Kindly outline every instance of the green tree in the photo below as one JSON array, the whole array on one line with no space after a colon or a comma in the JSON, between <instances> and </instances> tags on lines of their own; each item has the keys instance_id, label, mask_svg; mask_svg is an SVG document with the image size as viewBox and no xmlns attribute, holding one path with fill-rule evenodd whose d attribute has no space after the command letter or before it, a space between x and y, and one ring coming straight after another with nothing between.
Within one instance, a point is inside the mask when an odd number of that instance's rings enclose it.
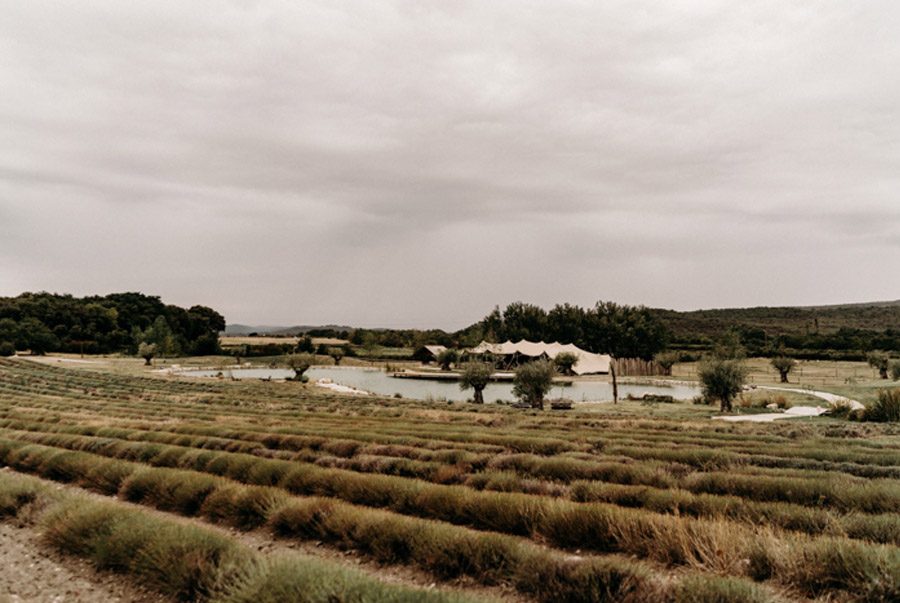
<instances>
[{"instance_id":1,"label":"green tree","mask_svg":"<svg viewBox=\"0 0 900 603\"><path fill-rule=\"evenodd\" d=\"M571 352L560 352L553 360L553 365L561 374L569 376L574 375L573 368L574 366L579 360L577 355Z\"/></svg>"},{"instance_id":2,"label":"green tree","mask_svg":"<svg viewBox=\"0 0 900 603\"><path fill-rule=\"evenodd\" d=\"M530 404L532 408L544 410L544 397L550 391L555 373L552 363L546 360L539 360L527 363L517 368L515 372L513 384L513 394L524 402Z\"/></svg>"},{"instance_id":3,"label":"green tree","mask_svg":"<svg viewBox=\"0 0 900 603\"><path fill-rule=\"evenodd\" d=\"M296 347L296 353L314 353L315 347L312 338L306 335L299 338Z\"/></svg>"},{"instance_id":4,"label":"green tree","mask_svg":"<svg viewBox=\"0 0 900 603\"><path fill-rule=\"evenodd\" d=\"M238 345L231 348L230 353L235 359L235 363L240 366L241 360L247 356L249 349L248 345Z\"/></svg>"},{"instance_id":5,"label":"green tree","mask_svg":"<svg viewBox=\"0 0 900 603\"><path fill-rule=\"evenodd\" d=\"M612 380L614 403L618 400L617 376L615 362L616 358L639 358L649 361L665 347L667 336L666 329L660 320L647 307L622 305L611 302L598 302L585 318L586 343L591 351L610 355L613 361L610 367L610 373Z\"/></svg>"},{"instance_id":6,"label":"green tree","mask_svg":"<svg viewBox=\"0 0 900 603\"><path fill-rule=\"evenodd\" d=\"M547 314L545 337L545 341L556 341L567 344L584 345L584 331L586 319L586 313L583 308L566 303L554 306Z\"/></svg>"},{"instance_id":7,"label":"green tree","mask_svg":"<svg viewBox=\"0 0 900 603\"><path fill-rule=\"evenodd\" d=\"M18 323L14 320L10 318L2 318L0 321L0 341L7 341L15 344L20 338L20 332Z\"/></svg>"},{"instance_id":8,"label":"green tree","mask_svg":"<svg viewBox=\"0 0 900 603\"><path fill-rule=\"evenodd\" d=\"M731 412L733 399L741 392L746 378L747 372L742 360L733 358L729 359L713 356L703 360L700 364L698 373L704 397L709 401L719 400L721 412Z\"/></svg>"},{"instance_id":9,"label":"green tree","mask_svg":"<svg viewBox=\"0 0 900 603\"><path fill-rule=\"evenodd\" d=\"M884 379L888 379L888 371L890 359L887 353L880 351L872 351L867 356L867 361L870 366L878 370L880 378Z\"/></svg>"},{"instance_id":10,"label":"green tree","mask_svg":"<svg viewBox=\"0 0 900 603\"><path fill-rule=\"evenodd\" d=\"M148 328L143 330L136 329L134 335L135 342L138 346L140 342L152 343L156 345L156 353L164 357L171 357L179 354L181 350L176 337L164 316L158 316Z\"/></svg>"},{"instance_id":11,"label":"green tree","mask_svg":"<svg viewBox=\"0 0 900 603\"><path fill-rule=\"evenodd\" d=\"M140 342L138 349L138 355L145 360L145 366L149 366L152 365L152 358L156 355L157 349L156 344L152 343L144 342Z\"/></svg>"},{"instance_id":12,"label":"green tree","mask_svg":"<svg viewBox=\"0 0 900 603\"><path fill-rule=\"evenodd\" d=\"M789 383L788 377L789 373L796 367L797 362L792 358L781 355L771 359L770 364L779 372L781 383Z\"/></svg>"},{"instance_id":13,"label":"green tree","mask_svg":"<svg viewBox=\"0 0 900 603\"><path fill-rule=\"evenodd\" d=\"M340 365L340 363L344 356L344 352L342 348L336 347L332 347L328 349L329 353L329 356L333 359L336 366Z\"/></svg>"},{"instance_id":14,"label":"green tree","mask_svg":"<svg viewBox=\"0 0 900 603\"><path fill-rule=\"evenodd\" d=\"M546 330L547 318L546 312L538 306L521 302L515 302L508 305L503 313L502 326L502 338L516 341L522 339L536 341L543 339Z\"/></svg>"},{"instance_id":15,"label":"green tree","mask_svg":"<svg viewBox=\"0 0 900 603\"><path fill-rule=\"evenodd\" d=\"M303 374L315 363L315 357L309 354L292 354L287 356L286 360L287 366L294 371L295 375L293 379L297 381L307 382L307 377Z\"/></svg>"},{"instance_id":16,"label":"green tree","mask_svg":"<svg viewBox=\"0 0 900 603\"><path fill-rule=\"evenodd\" d=\"M474 402L480 404L484 404L483 391L488 384L495 368L491 364L480 362L471 362L463 365L460 376L460 390L473 389Z\"/></svg>"},{"instance_id":17,"label":"green tree","mask_svg":"<svg viewBox=\"0 0 900 603\"><path fill-rule=\"evenodd\" d=\"M59 348L59 340L49 328L42 321L35 318L28 317L19 322L20 343L24 345L20 346L29 349L33 355L44 355L45 353Z\"/></svg>"},{"instance_id":18,"label":"green tree","mask_svg":"<svg viewBox=\"0 0 900 603\"><path fill-rule=\"evenodd\" d=\"M676 352L660 352L654 356L654 361L660 368L664 376L671 376L673 367L679 360L679 354Z\"/></svg>"},{"instance_id":19,"label":"green tree","mask_svg":"<svg viewBox=\"0 0 900 603\"><path fill-rule=\"evenodd\" d=\"M453 348L449 348L439 353L436 359L442 370L449 371L452 365L456 363L459 359L459 352Z\"/></svg>"},{"instance_id":20,"label":"green tree","mask_svg":"<svg viewBox=\"0 0 900 603\"><path fill-rule=\"evenodd\" d=\"M742 342L740 333L734 329L729 329L717 339L715 340L712 353L716 358L740 360L746 358L746 350Z\"/></svg>"}]
</instances>

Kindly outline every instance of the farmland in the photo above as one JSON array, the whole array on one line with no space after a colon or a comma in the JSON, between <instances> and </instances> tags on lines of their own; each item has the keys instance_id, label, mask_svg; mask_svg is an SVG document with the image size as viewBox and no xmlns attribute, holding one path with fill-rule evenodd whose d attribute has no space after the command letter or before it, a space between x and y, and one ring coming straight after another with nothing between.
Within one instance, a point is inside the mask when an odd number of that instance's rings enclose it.
<instances>
[{"instance_id":1,"label":"farmland","mask_svg":"<svg viewBox=\"0 0 900 603\"><path fill-rule=\"evenodd\" d=\"M634 404L570 413L520 411L503 406L439 405L403 400L341 396L299 383L194 381L131 371L110 371L0 359L0 466L0 517L39 528L42 546L85 559L105 571L116 571L170 599L212 601L479 601L891 601L900 598L900 432L896 426L820 419L781 424L723 424L682 403L668 413Z\"/></svg>"}]
</instances>

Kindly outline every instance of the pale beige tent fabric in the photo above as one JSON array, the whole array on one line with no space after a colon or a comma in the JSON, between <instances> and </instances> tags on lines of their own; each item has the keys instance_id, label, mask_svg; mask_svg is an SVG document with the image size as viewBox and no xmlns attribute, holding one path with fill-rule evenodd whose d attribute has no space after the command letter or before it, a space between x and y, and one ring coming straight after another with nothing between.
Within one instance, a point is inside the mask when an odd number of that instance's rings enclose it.
<instances>
[{"instance_id":1,"label":"pale beige tent fabric","mask_svg":"<svg viewBox=\"0 0 900 603\"><path fill-rule=\"evenodd\" d=\"M552 360L559 354L566 352L575 354L578 358L578 362L574 365L573 370L577 375L600 373L608 373L611 361L611 357L607 355L594 354L581 349L572 344L568 344L537 342L522 340L516 343L509 341L495 344L483 341L477 346L467 351L474 354L483 354L488 353L500 356L506 356L516 354L534 358L545 355Z\"/></svg>"}]
</instances>

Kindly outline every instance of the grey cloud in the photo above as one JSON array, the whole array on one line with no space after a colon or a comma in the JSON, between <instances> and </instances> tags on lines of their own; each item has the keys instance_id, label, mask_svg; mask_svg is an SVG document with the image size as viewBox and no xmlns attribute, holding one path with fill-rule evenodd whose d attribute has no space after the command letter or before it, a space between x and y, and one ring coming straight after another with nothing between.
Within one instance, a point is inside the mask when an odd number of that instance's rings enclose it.
<instances>
[{"instance_id":1,"label":"grey cloud","mask_svg":"<svg viewBox=\"0 0 900 603\"><path fill-rule=\"evenodd\" d=\"M0 24L0 286L4 295L26 288L89 292L137 288L183 303L209 303L240 322L348 322L365 324L460 326L513 299L591 303L599 297L674 307L833 302L897 297L897 283L878 278L876 265L900 260L897 190L900 186L900 55L895 42L900 10L887 0L861 4L757 2L736 7L714 2L460 2L369 2L343 6L326 2L85 2L69 6L37 1L3 3ZM797 274L781 279L786 257Z\"/></svg>"}]
</instances>

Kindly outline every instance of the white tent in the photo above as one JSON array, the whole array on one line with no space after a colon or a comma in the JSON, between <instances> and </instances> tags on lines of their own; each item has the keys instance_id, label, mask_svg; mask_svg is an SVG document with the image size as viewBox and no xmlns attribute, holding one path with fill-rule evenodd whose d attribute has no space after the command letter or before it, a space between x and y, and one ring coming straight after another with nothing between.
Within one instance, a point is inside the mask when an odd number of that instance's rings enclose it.
<instances>
[{"instance_id":1,"label":"white tent","mask_svg":"<svg viewBox=\"0 0 900 603\"><path fill-rule=\"evenodd\" d=\"M611 361L611 356L607 355L594 354L581 349L572 344L549 343L521 340L517 342L490 343L483 341L477 346L467 351L472 354L491 354L499 356L511 356L516 354L532 358L544 356L552 360L559 354L566 352L575 354L578 358L578 362L573 366L573 372L578 375L601 373L608 373Z\"/></svg>"}]
</instances>

